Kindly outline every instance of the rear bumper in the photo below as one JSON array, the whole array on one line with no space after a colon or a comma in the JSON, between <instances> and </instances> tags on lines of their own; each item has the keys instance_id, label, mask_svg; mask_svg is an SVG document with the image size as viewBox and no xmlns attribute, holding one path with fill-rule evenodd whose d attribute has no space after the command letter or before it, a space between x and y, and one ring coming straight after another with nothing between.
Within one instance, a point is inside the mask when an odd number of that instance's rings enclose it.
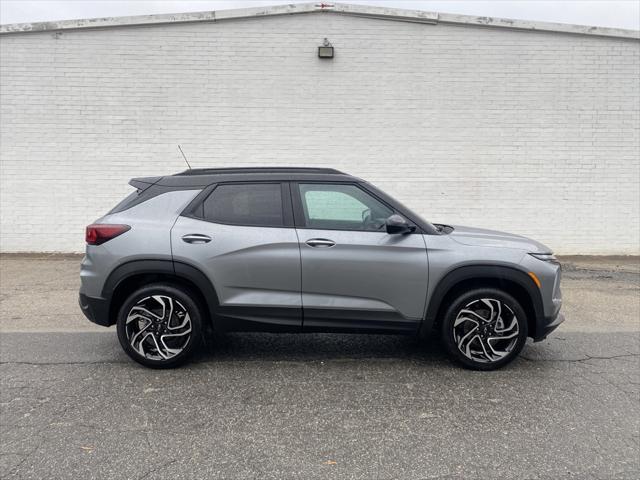
<instances>
[{"instance_id":1,"label":"rear bumper","mask_svg":"<svg viewBox=\"0 0 640 480\"><path fill-rule=\"evenodd\" d=\"M536 342L542 341L560 325L565 319L564 315L559 312L555 316L549 317L544 317L539 321L536 329L536 333L533 339Z\"/></svg>"},{"instance_id":2,"label":"rear bumper","mask_svg":"<svg viewBox=\"0 0 640 480\"><path fill-rule=\"evenodd\" d=\"M109 318L108 311L108 304L105 299L101 298L90 297L81 293L79 296L79 304L82 311L88 320L96 324L106 327L112 325Z\"/></svg>"}]
</instances>

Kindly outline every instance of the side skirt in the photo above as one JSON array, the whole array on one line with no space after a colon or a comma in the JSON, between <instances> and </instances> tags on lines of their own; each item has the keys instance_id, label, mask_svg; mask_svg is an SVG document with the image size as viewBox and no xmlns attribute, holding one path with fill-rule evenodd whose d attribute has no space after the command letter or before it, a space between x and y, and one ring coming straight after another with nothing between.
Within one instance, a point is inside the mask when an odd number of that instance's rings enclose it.
<instances>
[{"instance_id":1,"label":"side skirt","mask_svg":"<svg viewBox=\"0 0 640 480\"><path fill-rule=\"evenodd\" d=\"M417 334L422 320L408 319L395 312L389 312L358 310L309 309L304 309L302 332L364 333L403 334Z\"/></svg>"},{"instance_id":2,"label":"side skirt","mask_svg":"<svg viewBox=\"0 0 640 480\"><path fill-rule=\"evenodd\" d=\"M216 309L216 328L223 331L234 332L244 331L249 332L312 333L349 333L364 334L368 333L389 334L403 334L412 335L417 334L421 321L405 318L395 313L374 311L318 309L304 309L304 321L301 321L301 309L280 307L262 307L227 306Z\"/></svg>"}]
</instances>

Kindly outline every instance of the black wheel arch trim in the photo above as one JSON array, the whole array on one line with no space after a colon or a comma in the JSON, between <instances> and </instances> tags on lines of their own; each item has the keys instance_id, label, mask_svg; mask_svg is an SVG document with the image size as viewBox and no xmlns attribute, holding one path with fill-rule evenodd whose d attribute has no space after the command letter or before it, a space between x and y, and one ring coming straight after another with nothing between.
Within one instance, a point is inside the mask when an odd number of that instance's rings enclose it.
<instances>
[{"instance_id":1,"label":"black wheel arch trim","mask_svg":"<svg viewBox=\"0 0 640 480\"><path fill-rule=\"evenodd\" d=\"M429 300L425 317L420 332L421 337L428 336L437 322L439 313L444 306L442 302L450 291L462 282L475 279L479 280L486 279L501 282L512 282L523 288L529 297L535 316L532 320L537 330L545 321L543 303L540 290L526 272L512 267L497 265L478 264L458 267L446 274L437 284ZM530 337L536 332L529 332Z\"/></svg>"},{"instance_id":2,"label":"black wheel arch trim","mask_svg":"<svg viewBox=\"0 0 640 480\"><path fill-rule=\"evenodd\" d=\"M102 292L102 297L109 306L108 319L113 319L117 313L111 311L114 293L123 282L132 277L140 275L159 274L169 275L178 279L186 280L198 288L211 319L213 319L218 305L218 298L212 283L201 270L189 264L172 260L152 259L134 260L121 264L112 271L105 282Z\"/></svg>"}]
</instances>

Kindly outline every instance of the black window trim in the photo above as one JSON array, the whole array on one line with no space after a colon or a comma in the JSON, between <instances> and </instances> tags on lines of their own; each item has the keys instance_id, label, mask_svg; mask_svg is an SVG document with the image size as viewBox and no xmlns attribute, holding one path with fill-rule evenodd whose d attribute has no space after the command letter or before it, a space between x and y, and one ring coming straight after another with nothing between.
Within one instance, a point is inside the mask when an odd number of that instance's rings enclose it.
<instances>
[{"instance_id":1,"label":"black window trim","mask_svg":"<svg viewBox=\"0 0 640 480\"><path fill-rule=\"evenodd\" d=\"M340 231L362 232L371 233L387 233L384 229L379 231L362 229L344 228L319 228L307 227L302 200L300 193L299 184L343 185L351 185L363 191L391 210L394 214L398 214L405 218L409 224L414 226L415 230L409 234L422 234L423 232L419 225L417 224L409 217L393 205L381 198L361 183L353 181L333 181L311 180L304 180L300 181L290 181L291 196L293 204L293 212L295 225L296 229L315 230Z\"/></svg>"},{"instance_id":2,"label":"black window trim","mask_svg":"<svg viewBox=\"0 0 640 480\"><path fill-rule=\"evenodd\" d=\"M295 228L293 208L291 198L290 187L287 181L269 180L257 180L255 181L246 180L242 181L228 181L211 184L202 190L187 206L181 214L181 216L207 222L208 223L233 226L237 226L261 228ZM265 184L280 185L281 190L283 225L275 225L263 224L259 225L240 223L214 222L205 218L204 213L197 212L203 208L204 203L215 190L218 186L227 185L255 185L257 184Z\"/></svg>"}]
</instances>

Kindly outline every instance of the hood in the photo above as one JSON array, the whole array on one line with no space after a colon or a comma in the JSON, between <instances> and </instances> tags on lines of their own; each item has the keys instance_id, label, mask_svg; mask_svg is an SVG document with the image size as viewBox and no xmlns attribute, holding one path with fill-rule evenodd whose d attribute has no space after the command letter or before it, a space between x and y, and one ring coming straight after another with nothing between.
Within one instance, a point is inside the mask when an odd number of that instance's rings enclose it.
<instances>
[{"instance_id":1,"label":"hood","mask_svg":"<svg viewBox=\"0 0 640 480\"><path fill-rule=\"evenodd\" d=\"M550 253L552 252L548 247L541 243L525 237L513 234L498 231L462 226L453 226L454 230L450 233L450 237L458 243L471 246L478 246L504 248L511 248L525 251L528 253Z\"/></svg>"}]
</instances>

